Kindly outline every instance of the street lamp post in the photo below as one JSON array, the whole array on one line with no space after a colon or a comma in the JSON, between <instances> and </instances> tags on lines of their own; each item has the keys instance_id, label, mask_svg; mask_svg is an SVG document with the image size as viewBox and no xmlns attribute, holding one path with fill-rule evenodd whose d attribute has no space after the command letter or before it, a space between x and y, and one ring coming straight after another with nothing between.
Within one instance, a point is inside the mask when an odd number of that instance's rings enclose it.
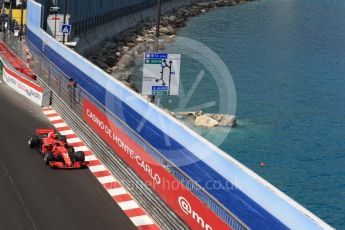
<instances>
[{"instance_id":1,"label":"street lamp post","mask_svg":"<svg viewBox=\"0 0 345 230\"><path fill-rule=\"evenodd\" d=\"M12 1L10 1L9 11L7 19L6 29L6 33L8 33L8 30L11 29L12 25L12 15L13 11L12 13L13 8L12 5Z\"/></svg>"},{"instance_id":2,"label":"street lamp post","mask_svg":"<svg viewBox=\"0 0 345 230\"><path fill-rule=\"evenodd\" d=\"M57 24L56 19L57 21L57 11L55 11L54 25L54 37L56 40L56 34Z\"/></svg>"},{"instance_id":3,"label":"street lamp post","mask_svg":"<svg viewBox=\"0 0 345 230\"><path fill-rule=\"evenodd\" d=\"M54 7L50 7L50 11L52 14L53 12L55 16L54 17L54 37L56 40L57 21L56 23L57 18L57 14L60 9L59 7L55 6Z\"/></svg>"},{"instance_id":4,"label":"street lamp post","mask_svg":"<svg viewBox=\"0 0 345 230\"><path fill-rule=\"evenodd\" d=\"M2 37L3 41L5 41L5 14L1 14L2 22L2 33L3 37L2 35L3 39Z\"/></svg>"},{"instance_id":5,"label":"street lamp post","mask_svg":"<svg viewBox=\"0 0 345 230\"><path fill-rule=\"evenodd\" d=\"M20 27L20 36L19 34L20 41L22 40L23 30L23 19L24 5L27 3L25 2L27 1L23 0L21 2L21 12Z\"/></svg>"},{"instance_id":6,"label":"street lamp post","mask_svg":"<svg viewBox=\"0 0 345 230\"><path fill-rule=\"evenodd\" d=\"M4 42L6 38L5 37L5 20L6 12L5 3L3 0L2 5L1 12L2 28L2 38Z\"/></svg>"},{"instance_id":7,"label":"street lamp post","mask_svg":"<svg viewBox=\"0 0 345 230\"><path fill-rule=\"evenodd\" d=\"M156 41L155 52L158 52L159 47L159 43L160 29L161 13L161 0L157 0L157 15L156 32Z\"/></svg>"},{"instance_id":8,"label":"street lamp post","mask_svg":"<svg viewBox=\"0 0 345 230\"><path fill-rule=\"evenodd\" d=\"M160 30L161 13L161 0L157 0L157 19L156 28L155 45L155 52L158 52L159 48L159 44ZM155 103L155 95L151 95L150 100L151 103Z\"/></svg>"},{"instance_id":9,"label":"street lamp post","mask_svg":"<svg viewBox=\"0 0 345 230\"><path fill-rule=\"evenodd\" d=\"M64 0L64 13L63 24L66 24L66 20L67 6L67 0ZM63 39L62 43L65 44L65 34L63 31Z\"/></svg>"}]
</instances>

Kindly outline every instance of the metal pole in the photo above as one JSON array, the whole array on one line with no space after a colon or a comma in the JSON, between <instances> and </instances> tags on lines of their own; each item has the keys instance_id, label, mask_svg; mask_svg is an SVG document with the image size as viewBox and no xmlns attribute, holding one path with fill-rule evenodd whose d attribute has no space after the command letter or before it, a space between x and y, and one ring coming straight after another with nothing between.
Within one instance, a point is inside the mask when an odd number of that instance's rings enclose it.
<instances>
[{"instance_id":1,"label":"metal pole","mask_svg":"<svg viewBox=\"0 0 345 230\"><path fill-rule=\"evenodd\" d=\"M3 32L2 30L3 34L3 41L6 42L6 29L5 25L6 21L5 18L6 14L6 10L5 10L3 16ZM5 7L3 8L5 9Z\"/></svg>"},{"instance_id":2,"label":"metal pole","mask_svg":"<svg viewBox=\"0 0 345 230\"><path fill-rule=\"evenodd\" d=\"M155 52L158 52L159 48L159 43L160 29L161 13L161 0L157 0L157 18L156 29L156 33L155 40L156 38L155 44L156 42L155 47ZM151 103L155 103L155 95L151 95L150 101Z\"/></svg>"},{"instance_id":3,"label":"metal pole","mask_svg":"<svg viewBox=\"0 0 345 230\"><path fill-rule=\"evenodd\" d=\"M4 24L5 22L4 18L5 14L4 11L5 13L5 3L3 0L2 4L1 13L2 27L2 40L5 41L5 37L4 32L5 28Z\"/></svg>"},{"instance_id":4,"label":"metal pole","mask_svg":"<svg viewBox=\"0 0 345 230\"><path fill-rule=\"evenodd\" d=\"M67 11L66 13L67 9L67 0L64 0L64 13L63 24L66 24L66 15ZM63 40L62 42L64 45L65 41L65 33L63 33Z\"/></svg>"},{"instance_id":5,"label":"metal pole","mask_svg":"<svg viewBox=\"0 0 345 230\"><path fill-rule=\"evenodd\" d=\"M57 17L57 11L55 11L54 25L54 39L56 39L56 33L57 21L56 23Z\"/></svg>"},{"instance_id":6,"label":"metal pole","mask_svg":"<svg viewBox=\"0 0 345 230\"><path fill-rule=\"evenodd\" d=\"M2 36L3 34L2 38L3 36L3 41L5 41L5 15L3 14L1 14L2 20Z\"/></svg>"},{"instance_id":7,"label":"metal pole","mask_svg":"<svg viewBox=\"0 0 345 230\"><path fill-rule=\"evenodd\" d=\"M160 29L161 13L161 0L157 0L157 15L156 32L156 43L155 52L158 52L159 47L159 43Z\"/></svg>"},{"instance_id":8,"label":"metal pole","mask_svg":"<svg viewBox=\"0 0 345 230\"><path fill-rule=\"evenodd\" d=\"M22 0L21 5L21 13L20 28L20 36L19 34L20 41L22 41L23 29L23 16L24 8L24 4L26 4L26 1L24 0Z\"/></svg>"},{"instance_id":9,"label":"metal pole","mask_svg":"<svg viewBox=\"0 0 345 230\"><path fill-rule=\"evenodd\" d=\"M8 34L8 30L11 29L12 19L13 8L12 7L12 1L10 1L10 5L9 12L7 19L7 26L6 31Z\"/></svg>"}]
</instances>

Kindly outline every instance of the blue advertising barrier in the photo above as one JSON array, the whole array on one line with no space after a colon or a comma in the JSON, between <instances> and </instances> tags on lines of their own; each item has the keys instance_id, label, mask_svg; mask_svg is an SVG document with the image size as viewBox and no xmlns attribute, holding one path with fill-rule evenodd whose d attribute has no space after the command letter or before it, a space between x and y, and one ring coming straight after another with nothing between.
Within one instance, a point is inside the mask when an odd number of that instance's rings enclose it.
<instances>
[{"instance_id":1,"label":"blue advertising barrier","mask_svg":"<svg viewBox=\"0 0 345 230\"><path fill-rule=\"evenodd\" d=\"M285 229L290 228L317 229L330 228L328 225L263 179L231 157L188 128L166 114L158 108L144 100L138 95L81 56L56 41L41 29L42 20L41 16L42 6L32 0L28 4L27 33L28 43L43 56L69 77L73 79L94 98L108 110L114 114L120 119L147 143L172 162L222 204L250 228L261 229ZM217 190L207 186L210 181L217 181L222 185ZM205 202L198 190L188 187L193 193ZM220 216L220 212L216 206L213 211ZM181 176L180 181L186 184ZM168 136L169 141L165 141Z\"/></svg>"}]
</instances>

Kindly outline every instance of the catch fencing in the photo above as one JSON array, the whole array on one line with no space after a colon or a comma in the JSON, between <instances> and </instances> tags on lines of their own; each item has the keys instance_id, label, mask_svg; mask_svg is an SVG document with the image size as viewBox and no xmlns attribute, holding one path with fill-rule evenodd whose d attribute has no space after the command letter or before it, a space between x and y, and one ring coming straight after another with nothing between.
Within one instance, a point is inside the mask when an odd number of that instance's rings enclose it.
<instances>
[{"instance_id":1,"label":"catch fencing","mask_svg":"<svg viewBox=\"0 0 345 230\"><path fill-rule=\"evenodd\" d=\"M131 133L131 137L143 145L148 145L144 150L149 150L148 153L159 163L169 170L171 174L181 182L197 197L219 217L229 226L230 226L234 229L248 229L248 227L211 195L186 174L155 149L151 148L148 143L143 139L123 121L115 115L107 110L103 105L89 94L89 93L76 83L68 76L43 56L39 50L30 48L32 49L30 51L35 59L34 59L32 63L34 71L42 81L46 83L51 89L65 104L67 106L82 120L83 118L83 99L85 98L97 106L99 110L110 115L110 119L115 121L125 128ZM34 47L33 45L29 47Z\"/></svg>"}]
</instances>

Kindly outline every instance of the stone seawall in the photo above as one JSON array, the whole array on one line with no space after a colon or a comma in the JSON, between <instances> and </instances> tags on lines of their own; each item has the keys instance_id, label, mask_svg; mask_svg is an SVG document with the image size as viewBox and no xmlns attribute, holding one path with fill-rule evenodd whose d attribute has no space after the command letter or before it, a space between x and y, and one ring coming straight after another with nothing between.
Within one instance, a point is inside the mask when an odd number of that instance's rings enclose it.
<instances>
[{"instance_id":1,"label":"stone seawall","mask_svg":"<svg viewBox=\"0 0 345 230\"><path fill-rule=\"evenodd\" d=\"M121 24L124 28L127 26L126 30L117 30L120 32L115 35L110 36L102 42L95 46L87 45L84 48L84 56L99 67L116 78L121 81L135 91L139 92L136 86L132 83L130 78L131 74L130 68L134 65L135 59L142 56L145 50L154 50L156 29L156 19L152 17L148 17L144 20L136 23ZM232 6L253 1L255 0L197 0L190 4L189 1L184 1L184 5L176 3L176 7L181 6L178 8L173 8L170 4L170 11L168 6L166 4L161 20L160 36L161 34L159 49L164 50L164 43L171 42L173 41L178 29L185 26L185 24L188 18L202 14L219 7ZM143 14L147 15L144 11Z\"/></svg>"},{"instance_id":2,"label":"stone seawall","mask_svg":"<svg viewBox=\"0 0 345 230\"><path fill-rule=\"evenodd\" d=\"M88 59L106 72L122 82L128 87L138 93L140 89L131 81L131 76L135 65L141 64L141 60L144 52L148 50L153 51L156 45L155 37L156 33L156 18L149 17L144 20L129 28L124 31L106 39L98 45L90 48L84 55ZM158 49L163 51L166 43L173 42L178 29L184 27L188 18L199 15L220 7L232 6L252 1L254 0L198 0L185 6L166 11L161 18L161 22L159 46ZM198 126L210 127L219 126L229 126L234 127L237 123L235 117L230 115L214 114L202 114L202 116L196 116L193 123ZM151 98L146 96L150 102Z\"/></svg>"}]
</instances>

